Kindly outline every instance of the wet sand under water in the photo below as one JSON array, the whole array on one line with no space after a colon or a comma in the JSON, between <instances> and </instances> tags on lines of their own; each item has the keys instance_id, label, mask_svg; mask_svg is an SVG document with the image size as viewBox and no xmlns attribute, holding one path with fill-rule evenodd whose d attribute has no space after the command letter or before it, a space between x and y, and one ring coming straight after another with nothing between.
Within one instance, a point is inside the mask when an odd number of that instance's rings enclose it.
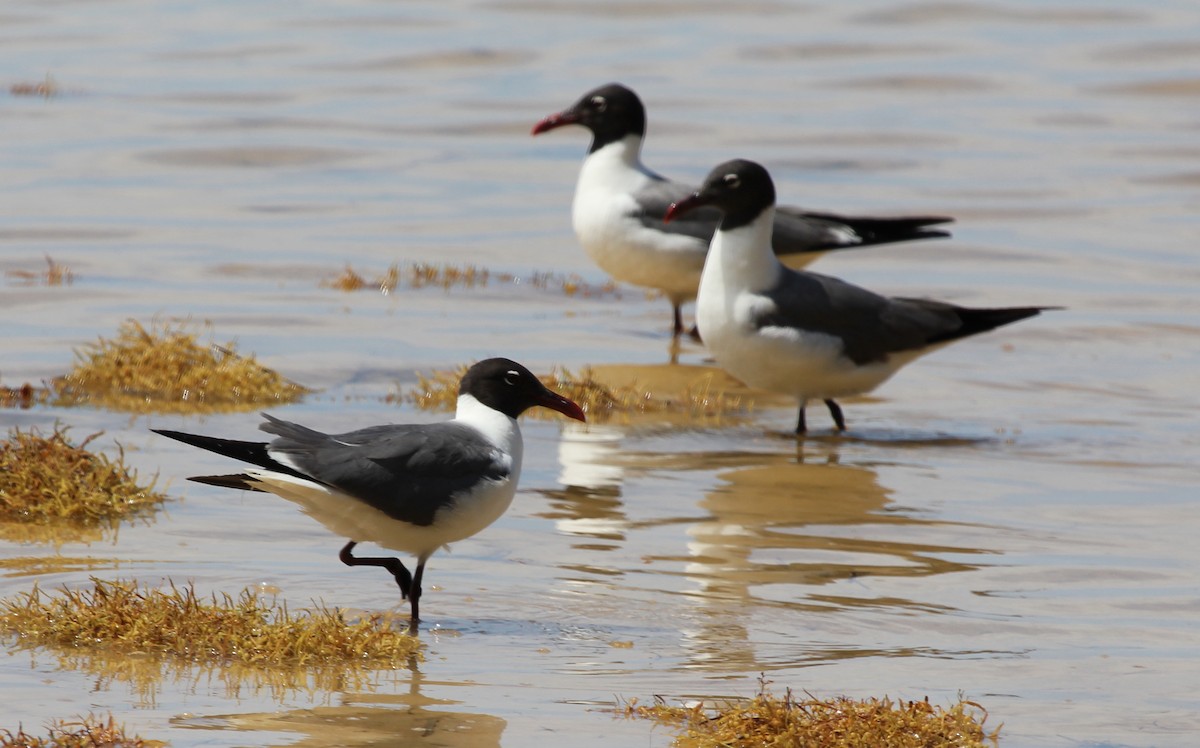
<instances>
[{"instance_id":1,"label":"wet sand under water","mask_svg":"<svg viewBox=\"0 0 1200 748\"><path fill-rule=\"evenodd\" d=\"M0 727L110 710L133 731L180 746L393 744L412 735L440 746L668 745L670 731L612 716L613 700L753 695L761 673L780 691L983 703L1010 746L1188 746L1200 731L1200 569L1195 371L1200 370L1196 78L1200 13L1191 3L1098 4L867 2L826 8L790 3L585 6L544 2L290 4L248 15L235 5L148 7L119 0L88 5L9 4L0 31L5 87L54 79L56 97L0 95L5 210L0 222L0 272L43 270L46 254L73 270L73 283L53 288L3 277L0 384L15 386L65 372L75 347L115 332L124 318L191 317L317 394L273 413L326 430L445 417L385 401L421 373L505 354L541 371L590 367L613 381L688 383L709 364L702 348L686 342L670 365L668 304L632 288L590 295L532 283L534 272L577 273L594 288L606 281L577 247L569 227L570 194L587 138L570 129L533 139L528 128L593 85L622 79L649 103L648 165L692 180L734 155L765 161L784 201L852 213L944 213L958 217L952 240L824 257L815 269L898 295L927 295L970 305L1060 304L1067 309L961 343L915 363L869 397L844 402L851 432L835 437L822 408L811 409L811 438L793 439L794 405L760 394L751 409L700 419L637 416L579 429L556 420L525 419L526 464L517 501L496 525L430 560L425 601L427 662L336 685L301 676L279 679L16 648L0 661ZM386 574L339 564L341 542L282 500L189 484L184 477L230 468L225 460L149 434L153 426L253 439L258 415L138 416L87 409L0 410L3 427L69 425L165 481L176 499L153 519L93 538L33 542L6 528L0 540L0 598L103 578L192 581L200 592L273 589L294 608L317 601L355 611L404 610ZM516 277L479 286L348 293L321 286L349 264L367 275L412 261L474 265Z\"/></svg>"}]
</instances>

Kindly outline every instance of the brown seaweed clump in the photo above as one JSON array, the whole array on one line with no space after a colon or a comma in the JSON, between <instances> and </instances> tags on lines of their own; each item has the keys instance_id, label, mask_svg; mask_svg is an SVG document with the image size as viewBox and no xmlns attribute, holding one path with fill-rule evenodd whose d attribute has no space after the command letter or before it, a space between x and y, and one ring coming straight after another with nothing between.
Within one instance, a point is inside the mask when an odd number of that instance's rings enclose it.
<instances>
[{"instance_id":1,"label":"brown seaweed clump","mask_svg":"<svg viewBox=\"0 0 1200 748\"><path fill-rule=\"evenodd\" d=\"M703 378L679 391L666 392L641 386L636 382L624 384L607 384L599 380L591 368L585 367L576 373L558 366L551 375L541 379L550 389L578 403L591 421L602 421L633 414L658 414L681 415L697 419L718 418L745 410L751 404L742 396L724 392L713 386L712 377ZM463 365L456 369L436 371L427 376L419 374L416 387L405 396L389 398L393 400L405 400L424 410L452 410L456 405L459 382L469 366ZM550 417L533 409L531 417Z\"/></svg>"},{"instance_id":2,"label":"brown seaweed clump","mask_svg":"<svg viewBox=\"0 0 1200 748\"><path fill-rule=\"evenodd\" d=\"M370 281L348 264L339 276L320 282L321 286L348 292L370 289L376 290L385 295L393 293L401 286L414 289L429 287L440 287L446 290L454 287L471 288L487 286L491 279L512 283L516 278L509 274L497 273L472 265L437 264L418 262L403 266L392 264L382 275L375 275Z\"/></svg>"},{"instance_id":3,"label":"brown seaweed clump","mask_svg":"<svg viewBox=\"0 0 1200 748\"><path fill-rule=\"evenodd\" d=\"M682 748L748 748L762 746L777 746L781 748L859 748L863 746L886 746L890 748L985 748L998 745L999 729L985 732L986 710L975 702L962 700L948 709L931 705L928 700L892 702L889 698L856 700L845 697L795 699L790 689L781 697L773 696L764 683L758 695L748 701L729 701L714 706L672 707L657 699L654 706L640 706L634 701L625 705L626 716L650 719L682 729L673 744Z\"/></svg>"},{"instance_id":4,"label":"brown seaweed clump","mask_svg":"<svg viewBox=\"0 0 1200 748\"><path fill-rule=\"evenodd\" d=\"M13 96L38 96L47 99L60 95L61 89L51 75L47 74L43 80L35 83L17 83L10 85L9 90Z\"/></svg>"},{"instance_id":5,"label":"brown seaweed clump","mask_svg":"<svg viewBox=\"0 0 1200 748\"><path fill-rule=\"evenodd\" d=\"M421 410L442 411L454 410L456 406L460 381L468 369L470 365L461 365L453 370L435 370L427 376L418 372L416 387L406 393L398 392L387 397L388 402L410 402Z\"/></svg>"},{"instance_id":6,"label":"brown seaweed clump","mask_svg":"<svg viewBox=\"0 0 1200 748\"><path fill-rule=\"evenodd\" d=\"M256 362L253 357L237 355L232 343L222 346L199 344L195 333L186 330L186 323L156 323L148 330L134 319L123 323L115 339L101 339L76 354L78 361L71 372L52 381L51 387L56 393L56 405L93 405L114 410L141 413L204 413L245 410L295 401L310 391Z\"/></svg>"},{"instance_id":7,"label":"brown seaweed clump","mask_svg":"<svg viewBox=\"0 0 1200 748\"><path fill-rule=\"evenodd\" d=\"M421 263L410 264L404 277L411 288L438 287L448 289L454 287L472 288L486 286L493 275L489 270L472 265L459 266L450 264ZM398 266L392 265L380 281L380 288L386 293L393 291L401 281L402 276ZM506 282L513 282L513 276L503 273L495 274L497 279Z\"/></svg>"},{"instance_id":8,"label":"brown seaweed clump","mask_svg":"<svg viewBox=\"0 0 1200 748\"><path fill-rule=\"evenodd\" d=\"M341 274L331 279L321 281L320 286L327 287L342 291L349 292L357 291L362 289L368 287L369 283L362 275L357 272L348 264Z\"/></svg>"},{"instance_id":9,"label":"brown seaweed clump","mask_svg":"<svg viewBox=\"0 0 1200 748\"><path fill-rule=\"evenodd\" d=\"M108 654L155 653L183 661L199 663L236 663L261 667L338 665L387 668L416 661L420 646L418 638L392 628L388 619L378 614L349 623L341 611L322 607L294 614L284 605L264 601L256 591L248 589L235 598L227 594L202 600L191 585L160 590L140 586L135 582L105 581L92 576L92 589L65 589L56 597L42 592L36 585L31 592L0 602L0 628L19 635L22 644L70 649L93 648Z\"/></svg>"},{"instance_id":10,"label":"brown seaweed clump","mask_svg":"<svg viewBox=\"0 0 1200 748\"><path fill-rule=\"evenodd\" d=\"M117 724L111 714L105 719L90 714L73 720L57 720L47 725L48 735L44 737L29 734L19 725L15 733L8 729L0 728L0 748L159 748L169 744L155 740L146 740L138 736L128 736L123 726Z\"/></svg>"},{"instance_id":11,"label":"brown seaweed clump","mask_svg":"<svg viewBox=\"0 0 1200 748\"><path fill-rule=\"evenodd\" d=\"M21 270L7 270L4 275L9 278L16 284L28 286L40 285L49 286L55 286L70 285L74 279L74 275L68 266L59 263L48 255L45 255L47 267L44 271L36 272Z\"/></svg>"},{"instance_id":12,"label":"brown seaweed clump","mask_svg":"<svg viewBox=\"0 0 1200 748\"><path fill-rule=\"evenodd\" d=\"M86 445L101 434L93 434L78 445L72 444L64 427L57 426L51 435L43 435L34 430L24 431L14 428L0 444L0 520L44 524L63 522L85 527L113 523L123 517L146 512L166 500L166 495L154 490L154 479L147 485L140 485L136 471L125 466L123 450L115 459L86 450Z\"/></svg>"},{"instance_id":13,"label":"brown seaweed clump","mask_svg":"<svg viewBox=\"0 0 1200 748\"><path fill-rule=\"evenodd\" d=\"M599 285L588 283L579 275L547 272L534 272L525 278L512 273L494 271L471 264L463 265L415 262L404 265L392 264L383 274L375 275L370 280L347 264L340 275L321 282L321 286L349 292L372 288L387 296L400 288L420 289L429 287L474 289L486 287L493 282L510 285L526 284L540 290L558 290L567 296L588 298L618 295L618 287L612 280Z\"/></svg>"},{"instance_id":14,"label":"brown seaweed clump","mask_svg":"<svg viewBox=\"0 0 1200 748\"><path fill-rule=\"evenodd\" d=\"M19 387L14 388L0 385L0 407L11 408L29 409L36 405L45 405L49 400L51 392L46 387L37 387L27 382Z\"/></svg>"}]
</instances>

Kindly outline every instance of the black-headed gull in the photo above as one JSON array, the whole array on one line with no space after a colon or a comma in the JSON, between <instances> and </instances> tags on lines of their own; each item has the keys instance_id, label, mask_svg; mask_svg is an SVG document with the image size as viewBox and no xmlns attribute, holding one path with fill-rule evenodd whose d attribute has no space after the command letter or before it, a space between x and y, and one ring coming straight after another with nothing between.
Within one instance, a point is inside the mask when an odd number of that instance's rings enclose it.
<instances>
[{"instance_id":1,"label":"black-headed gull","mask_svg":"<svg viewBox=\"0 0 1200 748\"><path fill-rule=\"evenodd\" d=\"M614 83L587 92L572 106L537 123L531 132L535 135L568 125L580 125L591 131L593 140L578 177L572 211L572 225L584 250L599 267L619 281L662 291L673 305L675 336L683 331L681 305L695 298L707 248L720 219L716 210L698 210L668 225L662 220L669 205L691 194L695 187L667 179L642 165L640 154L646 130L645 108L636 94L627 87ZM943 216L886 217L849 217L784 206L776 211L772 241L775 254L789 255L788 264L798 268L817 258L824 251L886 243L949 236L947 232L926 227L953 221Z\"/></svg>"},{"instance_id":2,"label":"black-headed gull","mask_svg":"<svg viewBox=\"0 0 1200 748\"><path fill-rule=\"evenodd\" d=\"M577 404L550 391L526 368L509 359L493 358L474 364L461 380L455 419L439 423L381 425L333 435L266 415L260 429L277 437L271 442L240 441L162 430L156 433L253 465L239 474L192 477L197 482L232 488L273 493L295 503L332 532L350 539L339 554L345 565L381 566L393 574L403 596L410 600L412 626L418 622L422 577L427 560L437 549L480 532L505 513L514 496L522 464L523 442L516 418L530 407L543 406L583 422L585 415ZM366 541L417 556L417 564L412 574L397 557L354 557L355 544Z\"/></svg>"},{"instance_id":3,"label":"black-headed gull","mask_svg":"<svg viewBox=\"0 0 1200 748\"><path fill-rule=\"evenodd\" d=\"M824 400L839 430L846 425L836 398L866 393L879 386L909 362L952 341L1025 319L1053 307L967 308L932 300L886 297L832 277L784 267L770 249L776 203L773 182L765 167L751 161L733 160L713 168L698 191L672 205L665 216L669 222L704 205L723 215L708 253L698 292L697 322L702 339L721 367L754 387L795 396L800 401L796 433L806 432L805 405L810 400Z\"/></svg>"}]
</instances>

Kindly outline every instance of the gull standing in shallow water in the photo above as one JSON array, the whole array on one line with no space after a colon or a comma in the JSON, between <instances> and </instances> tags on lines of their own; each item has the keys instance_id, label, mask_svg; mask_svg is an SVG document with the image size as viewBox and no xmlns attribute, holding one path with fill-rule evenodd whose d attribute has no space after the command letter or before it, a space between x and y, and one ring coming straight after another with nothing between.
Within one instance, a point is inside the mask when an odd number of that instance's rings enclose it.
<instances>
[{"instance_id":1,"label":"gull standing in shallow water","mask_svg":"<svg viewBox=\"0 0 1200 748\"><path fill-rule=\"evenodd\" d=\"M267 415L260 429L278 437L270 442L237 441L165 430L156 433L254 465L237 474L193 477L189 480L218 486L273 493L294 503L332 532L350 539L338 556L348 566L379 566L391 572L403 596L411 601L411 628L417 627L425 563L437 549L480 532L505 513L514 496L522 464L523 442L516 418L532 406L543 406L583 422L586 416L577 404L548 390L528 369L509 359L493 358L474 364L461 380L455 418L449 422L375 426L333 436ZM353 548L363 540L417 556L414 574L396 557L355 557Z\"/></svg>"},{"instance_id":2,"label":"gull standing in shallow water","mask_svg":"<svg viewBox=\"0 0 1200 748\"><path fill-rule=\"evenodd\" d=\"M708 253L698 291L697 322L703 341L722 367L752 386L797 397L800 402L796 433L806 432L805 407L809 400L823 399L839 430L845 430L845 420L835 398L866 393L880 385L907 363L950 342L1037 315L1055 307L967 308L932 300L885 297L835 278L784 267L770 249L775 210L775 187L766 169L754 162L733 159L714 168L698 191L672 205L665 216L669 222L704 205L719 210L722 217Z\"/></svg>"},{"instance_id":3,"label":"gull standing in shallow water","mask_svg":"<svg viewBox=\"0 0 1200 748\"><path fill-rule=\"evenodd\" d=\"M585 251L598 266L619 281L662 291L674 307L674 336L683 333L681 305L695 298L708 246L721 217L716 210L698 210L668 225L662 221L669 205L691 194L694 187L663 178L643 165L640 154L646 130L646 115L641 101L631 89L615 83L589 91L568 109L548 116L533 127L533 136L567 125L582 125L594 136L578 178L572 210L572 225ZM797 267L808 264L825 251L886 243L950 236L947 232L926 227L954 221L942 216L889 217L849 217L782 206L776 211L772 241L775 254L788 255L788 264Z\"/></svg>"}]
</instances>

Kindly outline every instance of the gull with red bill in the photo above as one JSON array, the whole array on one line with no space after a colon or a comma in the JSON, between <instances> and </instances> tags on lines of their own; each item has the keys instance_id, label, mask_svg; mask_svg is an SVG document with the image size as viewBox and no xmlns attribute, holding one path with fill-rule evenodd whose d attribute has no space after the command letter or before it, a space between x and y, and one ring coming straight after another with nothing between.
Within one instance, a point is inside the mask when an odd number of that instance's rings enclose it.
<instances>
[{"instance_id":1,"label":"gull with red bill","mask_svg":"<svg viewBox=\"0 0 1200 748\"><path fill-rule=\"evenodd\" d=\"M967 308L927 299L886 297L832 277L783 267L770 248L775 214L775 189L767 169L751 161L733 160L714 167L698 191L671 205L664 218L669 222L705 206L722 215L709 250L697 293L697 325L706 346L722 367L751 386L797 397L799 406L796 434L806 432L805 407L809 400L824 400L839 432L847 428L837 398L871 392L909 362L950 342L1031 317L1053 307Z\"/></svg>"},{"instance_id":2,"label":"gull with red bill","mask_svg":"<svg viewBox=\"0 0 1200 748\"><path fill-rule=\"evenodd\" d=\"M566 110L545 117L532 128L533 136L569 125L583 126L592 133L592 142L579 174L572 209L572 225L584 250L598 266L618 281L660 290L673 305L675 337L683 332L681 305L695 298L708 247L721 217L718 210L700 208L667 225L662 221L669 206L693 193L693 187L667 179L643 165L640 154L646 131L646 113L640 98L628 87L613 83L588 92ZM927 227L954 221L942 216L880 217L851 217L782 206L776 210L771 245L774 253L785 257L789 267L806 266L825 251L949 236L947 232Z\"/></svg>"},{"instance_id":3,"label":"gull with red bill","mask_svg":"<svg viewBox=\"0 0 1200 748\"><path fill-rule=\"evenodd\" d=\"M350 539L338 556L348 566L380 566L392 574L403 596L411 602L411 627L417 627L425 564L435 550L476 534L497 520L511 504L521 471L523 443L516 417L535 405L551 409L582 422L587 419L578 404L551 391L526 368L509 359L494 358L472 365L460 382L455 419L439 423L382 425L331 435L267 415L260 429L277 437L271 442L240 441L158 429L157 433L252 465L238 474L191 477L192 481L224 487L273 493L294 503L332 532ZM352 551L359 542L373 542L385 548L413 554L418 560L413 573L396 557L356 557Z\"/></svg>"}]
</instances>

